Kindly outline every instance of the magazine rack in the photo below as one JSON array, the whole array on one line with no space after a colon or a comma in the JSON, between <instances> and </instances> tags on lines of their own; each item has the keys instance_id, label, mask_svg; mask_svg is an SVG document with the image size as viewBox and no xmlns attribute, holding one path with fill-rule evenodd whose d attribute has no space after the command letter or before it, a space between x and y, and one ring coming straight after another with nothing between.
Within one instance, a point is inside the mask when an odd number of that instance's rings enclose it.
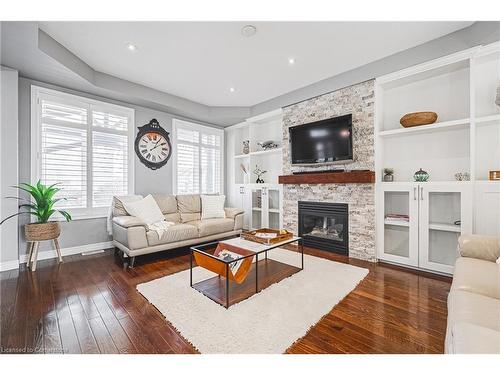
<instances>
[{"instance_id":1,"label":"magazine rack","mask_svg":"<svg viewBox=\"0 0 500 375\"><path fill-rule=\"evenodd\" d=\"M221 276L226 277L227 268L226 267L226 262L221 259L217 258L220 252L224 249L247 257L242 260L242 264L234 275L230 269L229 274L229 279L239 284L244 282L250 270L254 257L249 255L255 254L254 252L224 243L218 243L217 247L214 253L214 257L211 257L202 253L196 252L193 253L196 264Z\"/></svg>"}]
</instances>

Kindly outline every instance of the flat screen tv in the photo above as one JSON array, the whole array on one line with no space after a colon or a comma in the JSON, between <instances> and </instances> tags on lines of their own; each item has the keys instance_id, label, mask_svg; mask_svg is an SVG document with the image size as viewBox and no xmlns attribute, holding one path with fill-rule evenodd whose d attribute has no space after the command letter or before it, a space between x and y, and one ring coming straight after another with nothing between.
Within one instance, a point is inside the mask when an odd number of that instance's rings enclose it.
<instances>
[{"instance_id":1,"label":"flat screen tv","mask_svg":"<svg viewBox=\"0 0 500 375\"><path fill-rule=\"evenodd\" d=\"M291 152L291 161L292 165L322 164L341 164L351 162L353 158L352 137L352 114L342 116L288 128Z\"/></svg>"}]
</instances>

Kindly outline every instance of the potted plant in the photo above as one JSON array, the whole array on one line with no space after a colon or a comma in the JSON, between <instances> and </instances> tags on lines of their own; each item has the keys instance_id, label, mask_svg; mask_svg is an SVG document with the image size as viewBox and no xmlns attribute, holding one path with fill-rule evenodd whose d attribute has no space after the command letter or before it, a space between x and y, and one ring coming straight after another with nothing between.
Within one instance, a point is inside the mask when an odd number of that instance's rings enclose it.
<instances>
[{"instance_id":1,"label":"potted plant","mask_svg":"<svg viewBox=\"0 0 500 375\"><path fill-rule=\"evenodd\" d=\"M13 186L16 188L24 191L30 194L32 200L15 197L6 197L26 202L19 205L20 212L9 216L0 222L0 226L7 220L16 216L25 214L34 215L37 219L37 223L25 224L25 232L26 240L30 242L34 242L57 239L60 234L60 227L58 222L54 221L50 222L49 219L57 212L61 214L68 222L71 221L71 216L67 211L55 209L54 206L58 201L66 200L66 198L55 198L56 193L61 190L54 186L58 184L47 186L38 181L36 185L32 185L25 183L21 183L20 186Z\"/></svg>"},{"instance_id":2,"label":"potted plant","mask_svg":"<svg viewBox=\"0 0 500 375\"><path fill-rule=\"evenodd\" d=\"M391 168L384 168L383 171L384 174L383 179L384 182L392 182L394 178L394 170Z\"/></svg>"}]
</instances>

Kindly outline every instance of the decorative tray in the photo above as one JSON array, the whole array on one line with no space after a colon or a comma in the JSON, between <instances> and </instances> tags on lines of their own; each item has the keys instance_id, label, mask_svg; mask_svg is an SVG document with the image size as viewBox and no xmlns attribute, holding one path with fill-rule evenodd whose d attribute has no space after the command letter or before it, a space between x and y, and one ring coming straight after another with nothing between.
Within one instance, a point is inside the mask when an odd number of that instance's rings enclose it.
<instances>
[{"instance_id":1,"label":"decorative tray","mask_svg":"<svg viewBox=\"0 0 500 375\"><path fill-rule=\"evenodd\" d=\"M277 243L285 241L290 239L293 237L293 233L283 229L281 230L265 228L261 228L253 231L241 233L241 237L243 239L268 245Z\"/></svg>"}]
</instances>

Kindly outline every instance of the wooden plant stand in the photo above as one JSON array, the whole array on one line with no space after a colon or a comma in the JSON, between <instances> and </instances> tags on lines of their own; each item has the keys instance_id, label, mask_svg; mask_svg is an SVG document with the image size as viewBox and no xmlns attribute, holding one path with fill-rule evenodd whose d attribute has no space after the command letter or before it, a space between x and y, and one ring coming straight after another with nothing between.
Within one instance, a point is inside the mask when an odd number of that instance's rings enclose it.
<instances>
[{"instance_id":1,"label":"wooden plant stand","mask_svg":"<svg viewBox=\"0 0 500 375\"><path fill-rule=\"evenodd\" d=\"M27 224L25 227L25 233L28 244L28 252L27 267L31 269L31 271L36 271L39 248L39 242L49 240L53 241L55 249L57 253L59 263L63 262L58 239L60 232L59 222L49 222L47 223Z\"/></svg>"}]
</instances>

